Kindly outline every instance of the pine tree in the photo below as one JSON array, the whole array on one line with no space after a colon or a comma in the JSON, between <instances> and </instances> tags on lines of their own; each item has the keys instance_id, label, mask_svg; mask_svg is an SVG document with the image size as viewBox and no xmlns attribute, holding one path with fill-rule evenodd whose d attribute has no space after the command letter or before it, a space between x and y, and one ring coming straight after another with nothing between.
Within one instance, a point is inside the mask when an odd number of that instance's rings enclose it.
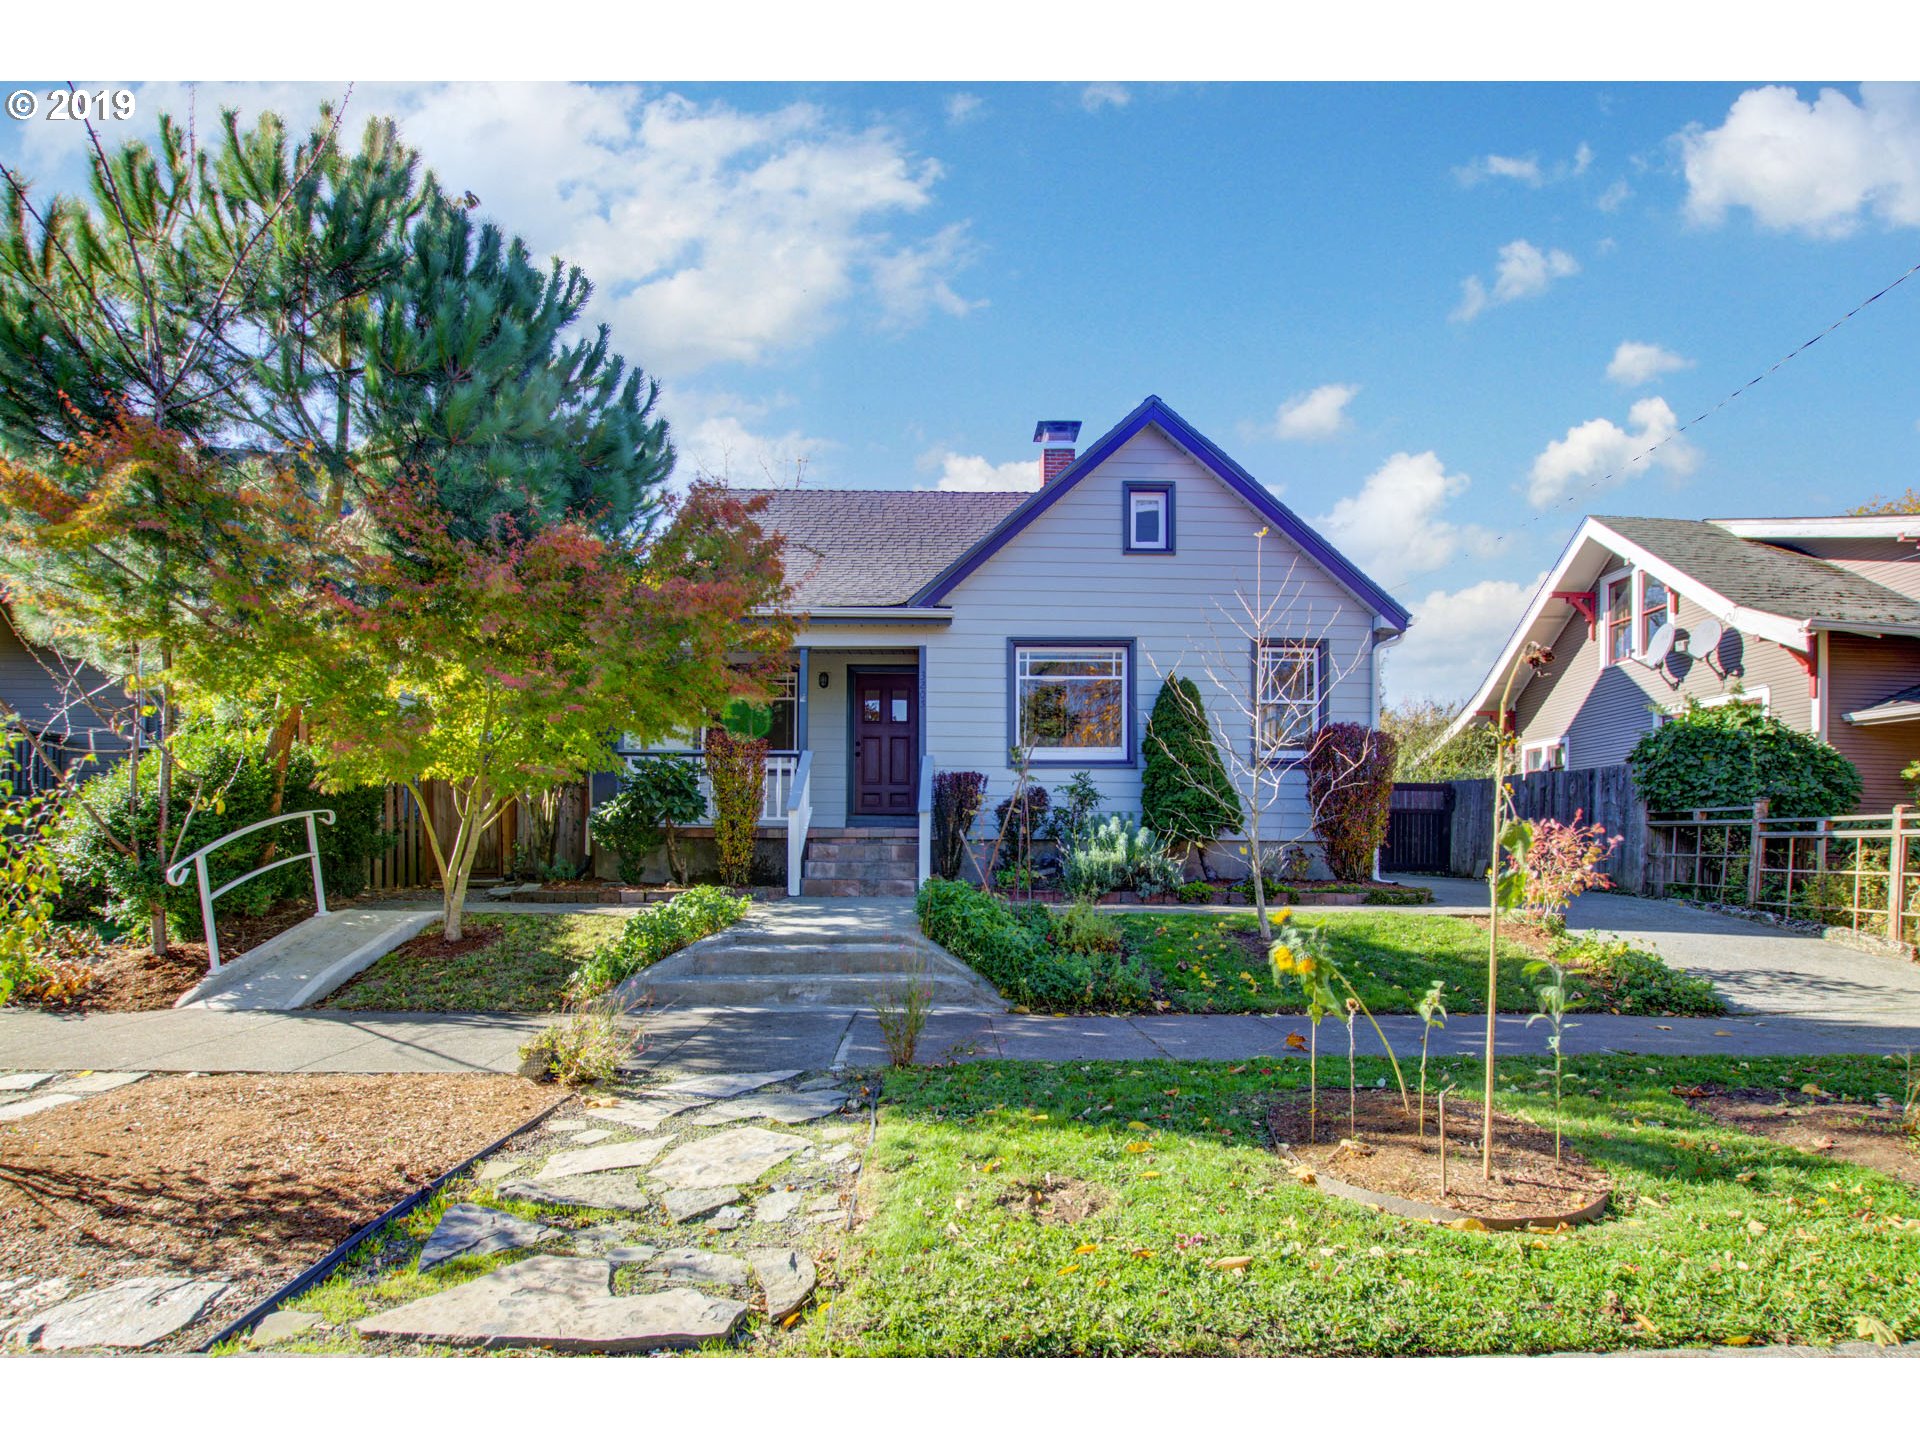
<instances>
[{"instance_id":1,"label":"pine tree","mask_svg":"<svg viewBox=\"0 0 1920 1440\"><path fill-rule=\"evenodd\" d=\"M1145 768L1142 791L1143 822L1165 845L1181 844L1197 851L1204 871L1205 845L1224 831L1236 830L1243 822L1242 805L1222 762L1195 682L1175 676L1166 679L1152 710L1145 738Z\"/></svg>"}]
</instances>

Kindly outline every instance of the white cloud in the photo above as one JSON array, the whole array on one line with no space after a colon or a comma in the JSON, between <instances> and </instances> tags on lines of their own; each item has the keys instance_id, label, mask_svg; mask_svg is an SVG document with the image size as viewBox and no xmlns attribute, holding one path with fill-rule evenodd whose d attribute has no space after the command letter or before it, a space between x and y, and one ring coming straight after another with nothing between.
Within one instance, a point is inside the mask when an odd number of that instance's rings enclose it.
<instances>
[{"instance_id":1,"label":"white cloud","mask_svg":"<svg viewBox=\"0 0 1920 1440\"><path fill-rule=\"evenodd\" d=\"M588 318L610 323L618 350L671 381L720 362L755 363L803 348L853 320L895 326L973 308L954 291L954 275L970 258L963 223L916 221L933 212L942 166L884 126L850 126L828 109L805 103L758 111L637 86L461 84L362 84L351 98L344 130L351 145L369 116L392 115L448 190L480 195L481 215L526 238L535 256L557 255L582 266L598 287ZM246 118L272 107L297 128L310 124L319 100L339 96L337 86L207 84L195 96L203 135L219 107L236 106ZM62 188L70 188L85 135L74 127L39 126L31 161L43 180L60 164ZM137 121L106 135L150 137L153 116L163 107L184 120L190 99L187 87L168 83L140 87Z\"/></svg>"},{"instance_id":2,"label":"white cloud","mask_svg":"<svg viewBox=\"0 0 1920 1440\"><path fill-rule=\"evenodd\" d=\"M1545 575L1527 584L1489 578L1455 591L1434 590L1412 606L1412 622L1405 639L1382 655L1384 697L1388 703L1431 697L1454 703L1470 696L1493 664Z\"/></svg>"},{"instance_id":3,"label":"white cloud","mask_svg":"<svg viewBox=\"0 0 1920 1440\"><path fill-rule=\"evenodd\" d=\"M1328 438L1348 428L1351 424L1345 409L1361 388L1356 384L1326 384L1288 398L1278 408L1271 432L1279 439L1315 440Z\"/></svg>"},{"instance_id":4,"label":"white cloud","mask_svg":"<svg viewBox=\"0 0 1920 1440\"><path fill-rule=\"evenodd\" d=\"M1692 367L1695 362L1657 344L1645 342L1623 341L1617 348L1606 370L1607 379L1631 387L1645 384L1665 374Z\"/></svg>"},{"instance_id":5,"label":"white cloud","mask_svg":"<svg viewBox=\"0 0 1920 1440\"><path fill-rule=\"evenodd\" d=\"M1527 495L1533 506L1544 507L1564 500L1579 490L1611 489L1631 478L1626 469L1628 462L1655 444L1661 446L1641 464L1646 468L1661 467L1676 479L1691 475L1699 463L1699 451L1677 435L1678 419L1663 397L1638 399L1630 409L1626 430L1609 419L1597 418L1572 427L1562 439L1550 442L1533 463ZM1637 465L1634 474L1646 473Z\"/></svg>"},{"instance_id":6,"label":"white cloud","mask_svg":"<svg viewBox=\"0 0 1920 1440\"><path fill-rule=\"evenodd\" d=\"M1080 102L1084 110L1095 112L1108 108L1124 108L1131 102L1132 94L1126 86L1110 82L1097 82L1084 87L1081 93Z\"/></svg>"},{"instance_id":7,"label":"white cloud","mask_svg":"<svg viewBox=\"0 0 1920 1440\"><path fill-rule=\"evenodd\" d=\"M1604 213L1616 213L1633 194L1631 187L1624 178L1613 181L1594 203Z\"/></svg>"},{"instance_id":8,"label":"white cloud","mask_svg":"<svg viewBox=\"0 0 1920 1440\"><path fill-rule=\"evenodd\" d=\"M1889 226L1920 226L1920 86L1909 84L1862 84L1858 103L1837 89L1822 89L1812 103L1803 102L1791 86L1765 86L1741 94L1716 130L1693 125L1678 136L1689 190L1685 209L1690 219L1709 224L1720 222L1731 207L1747 207L1762 227L1832 238L1850 233L1867 213Z\"/></svg>"},{"instance_id":9,"label":"white cloud","mask_svg":"<svg viewBox=\"0 0 1920 1440\"><path fill-rule=\"evenodd\" d=\"M1038 458L996 464L979 455L963 455L955 452L935 450L920 457L920 467L924 470L940 472L932 488L953 491L992 491L1037 490L1041 481Z\"/></svg>"},{"instance_id":10,"label":"white cloud","mask_svg":"<svg viewBox=\"0 0 1920 1440\"><path fill-rule=\"evenodd\" d=\"M1481 527L1450 522L1443 513L1448 503L1465 492L1471 482L1465 474L1449 474L1434 451L1417 454L1395 453L1368 477L1357 494L1343 498L1313 523L1345 554L1378 582L1390 588L1408 576L1426 572L1448 563L1463 553L1490 555L1500 546L1496 537Z\"/></svg>"},{"instance_id":11,"label":"white cloud","mask_svg":"<svg viewBox=\"0 0 1920 1440\"><path fill-rule=\"evenodd\" d=\"M752 400L736 394L663 387L659 412L667 417L677 457L673 483L683 487L696 478L714 479L740 487L775 487L799 484L818 457L836 448L832 442L790 427L783 430L763 424L776 411L791 406L790 397L778 396L771 401Z\"/></svg>"},{"instance_id":12,"label":"white cloud","mask_svg":"<svg viewBox=\"0 0 1920 1440\"><path fill-rule=\"evenodd\" d=\"M949 125L958 126L976 117L981 110L984 102L979 95L969 92L957 92L948 96L944 105L946 120Z\"/></svg>"},{"instance_id":13,"label":"white cloud","mask_svg":"<svg viewBox=\"0 0 1920 1440\"><path fill-rule=\"evenodd\" d=\"M1535 188L1543 185L1543 176L1537 157L1513 157L1490 154L1455 168L1454 174L1459 183L1470 186L1491 179L1510 179Z\"/></svg>"},{"instance_id":14,"label":"white cloud","mask_svg":"<svg viewBox=\"0 0 1920 1440\"><path fill-rule=\"evenodd\" d=\"M1469 187L1492 180L1508 180L1536 189L1585 174L1594 159L1594 151L1582 140L1571 158L1544 167L1536 155L1516 156L1486 154L1454 169L1454 176L1461 185Z\"/></svg>"},{"instance_id":15,"label":"white cloud","mask_svg":"<svg viewBox=\"0 0 1920 1440\"><path fill-rule=\"evenodd\" d=\"M1462 322L1473 320L1488 307L1544 294L1554 280L1579 274L1580 264L1567 252L1557 248L1544 251L1525 239L1517 239L1501 247L1491 291L1479 276L1469 276L1462 283L1462 299L1450 318Z\"/></svg>"}]
</instances>

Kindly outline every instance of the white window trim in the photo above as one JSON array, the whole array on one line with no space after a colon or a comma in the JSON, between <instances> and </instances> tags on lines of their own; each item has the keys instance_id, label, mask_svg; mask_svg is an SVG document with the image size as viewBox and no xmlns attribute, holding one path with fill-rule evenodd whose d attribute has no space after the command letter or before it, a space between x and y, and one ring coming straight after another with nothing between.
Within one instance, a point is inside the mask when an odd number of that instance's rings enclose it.
<instances>
[{"instance_id":1,"label":"white window trim","mask_svg":"<svg viewBox=\"0 0 1920 1440\"><path fill-rule=\"evenodd\" d=\"M1551 769L1570 770L1570 746L1566 736L1551 736L1524 743L1522 747L1522 775L1528 775L1545 772ZM1543 761L1554 749L1560 752L1560 764L1556 767L1536 762L1536 758Z\"/></svg>"},{"instance_id":2,"label":"white window trim","mask_svg":"<svg viewBox=\"0 0 1920 1440\"><path fill-rule=\"evenodd\" d=\"M1319 643L1312 641L1266 640L1259 643L1256 667L1255 743L1257 747L1264 731L1263 714L1268 707L1285 705L1312 709L1313 721L1309 733L1318 726L1325 699L1325 683ZM1292 701L1269 701L1265 699L1267 674L1267 656L1271 654L1303 655L1309 660L1308 671L1312 679L1313 689L1309 699ZM1263 762L1270 763L1298 760L1307 754L1306 746L1294 745L1267 750L1260 757Z\"/></svg>"},{"instance_id":3,"label":"white window trim","mask_svg":"<svg viewBox=\"0 0 1920 1440\"><path fill-rule=\"evenodd\" d=\"M1133 551L1166 551L1169 547L1169 528L1167 522L1167 492L1160 490L1137 490L1129 493L1127 521L1129 549ZM1139 541L1135 522L1140 510L1151 508L1159 518L1159 539L1151 544Z\"/></svg>"},{"instance_id":4,"label":"white window trim","mask_svg":"<svg viewBox=\"0 0 1920 1440\"><path fill-rule=\"evenodd\" d=\"M1117 658L1122 697L1120 709L1121 730L1118 745L1111 747L1058 747L1034 745L1031 754L1035 763L1087 761L1102 762L1126 762L1131 754L1131 706L1128 700L1132 684L1129 649L1125 646L1102 643L1086 644L1057 643L1023 643L1015 645L1013 667L1015 744L1020 746L1021 686L1028 657L1037 654L1110 654Z\"/></svg>"},{"instance_id":5,"label":"white window trim","mask_svg":"<svg viewBox=\"0 0 1920 1440\"><path fill-rule=\"evenodd\" d=\"M1634 579L1635 567L1628 566L1603 574L1597 583L1597 594L1600 618L1597 649L1600 669L1604 670L1617 663L1611 655L1611 635L1614 613L1611 603L1611 591L1615 583L1622 580L1627 582L1630 614L1628 620L1629 655L1635 653L1632 642L1635 638L1638 614L1638 587Z\"/></svg>"},{"instance_id":6,"label":"white window trim","mask_svg":"<svg viewBox=\"0 0 1920 1440\"><path fill-rule=\"evenodd\" d=\"M1643 568L1637 568L1634 573L1633 593L1635 606L1633 628L1636 655L1645 654L1645 633L1647 608L1645 602L1645 590L1649 581L1660 584L1666 594L1665 612L1667 625L1673 625L1677 608L1675 591L1664 580Z\"/></svg>"},{"instance_id":7,"label":"white window trim","mask_svg":"<svg viewBox=\"0 0 1920 1440\"><path fill-rule=\"evenodd\" d=\"M1728 691L1696 702L1703 708L1714 708L1737 703L1758 703L1763 715L1772 715L1769 686L1758 686L1740 691Z\"/></svg>"}]
</instances>

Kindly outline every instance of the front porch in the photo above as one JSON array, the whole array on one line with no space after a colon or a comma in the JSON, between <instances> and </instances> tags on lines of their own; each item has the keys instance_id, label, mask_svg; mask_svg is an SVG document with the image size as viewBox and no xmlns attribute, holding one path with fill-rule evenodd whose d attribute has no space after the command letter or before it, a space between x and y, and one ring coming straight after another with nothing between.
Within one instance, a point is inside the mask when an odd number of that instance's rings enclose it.
<instances>
[{"instance_id":1,"label":"front porch","mask_svg":"<svg viewBox=\"0 0 1920 1440\"><path fill-rule=\"evenodd\" d=\"M763 843L784 844L785 889L788 896L910 896L930 873L933 758L926 749L924 646L799 646L774 701L759 831ZM623 751L630 764L644 756L673 756L702 766L701 790L708 807L701 823L679 832L691 840L711 839L712 801L701 749ZM595 803L611 795L615 777L608 776L605 794L596 787Z\"/></svg>"}]
</instances>

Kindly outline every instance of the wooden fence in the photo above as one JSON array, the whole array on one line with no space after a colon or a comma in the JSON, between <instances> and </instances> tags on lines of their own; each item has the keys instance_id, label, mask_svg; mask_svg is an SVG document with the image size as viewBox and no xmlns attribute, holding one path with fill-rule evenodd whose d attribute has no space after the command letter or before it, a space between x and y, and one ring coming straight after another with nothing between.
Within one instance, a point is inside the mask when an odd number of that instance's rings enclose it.
<instances>
[{"instance_id":1,"label":"wooden fence","mask_svg":"<svg viewBox=\"0 0 1920 1440\"><path fill-rule=\"evenodd\" d=\"M1625 765L1582 770L1548 771L1511 779L1516 814L1528 820L1554 819L1566 823L1600 823L1623 840L1604 867L1618 889L1637 892L1646 889L1648 869L1648 837L1646 811L1633 784L1631 772ZM1476 878L1486 876L1493 840L1493 781L1486 779L1447 782L1452 792L1447 874Z\"/></svg>"},{"instance_id":2,"label":"wooden fence","mask_svg":"<svg viewBox=\"0 0 1920 1440\"><path fill-rule=\"evenodd\" d=\"M374 891L436 886L439 880L420 807L406 786L389 785L383 800L382 826L395 836L394 844L370 862L369 885ZM517 844L530 830L524 805L515 804L504 811L482 838L473 869L474 879L496 879L514 871ZM582 865L587 855L583 786L568 786L556 822L555 858L558 862ZM420 784L434 829L443 847L450 845L458 828L448 783L430 780Z\"/></svg>"},{"instance_id":3,"label":"wooden fence","mask_svg":"<svg viewBox=\"0 0 1920 1440\"><path fill-rule=\"evenodd\" d=\"M1649 892L1731 904L1906 944L1920 937L1920 814L1904 804L1884 813L1817 817L1772 817L1764 800L1753 805L1657 815L1650 818Z\"/></svg>"}]
</instances>

